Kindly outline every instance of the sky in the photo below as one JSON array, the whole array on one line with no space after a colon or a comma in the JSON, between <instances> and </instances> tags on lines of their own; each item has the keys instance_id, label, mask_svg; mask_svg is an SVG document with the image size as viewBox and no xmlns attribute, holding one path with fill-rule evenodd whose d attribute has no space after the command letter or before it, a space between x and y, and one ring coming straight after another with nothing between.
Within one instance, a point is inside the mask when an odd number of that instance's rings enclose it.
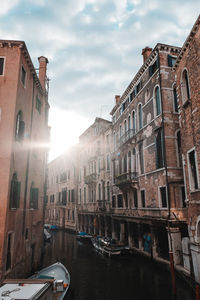
<instances>
[{"instance_id":1,"label":"sky","mask_svg":"<svg viewBox=\"0 0 200 300\"><path fill-rule=\"evenodd\" d=\"M78 143L78 138L94 121L96 117L102 117L110 120L110 113L115 103L115 95L122 95L128 85L143 63L141 52L145 46L155 47L156 43L164 43L177 46L182 46L200 12L200 0L81 0L1 0L0 19L0 39L24 40L26 44L35 68L38 68L38 57L43 55L49 59L48 70L48 76L50 80L49 100L50 106L49 123L51 127L51 140L50 161L74 144Z\"/></svg>"}]
</instances>

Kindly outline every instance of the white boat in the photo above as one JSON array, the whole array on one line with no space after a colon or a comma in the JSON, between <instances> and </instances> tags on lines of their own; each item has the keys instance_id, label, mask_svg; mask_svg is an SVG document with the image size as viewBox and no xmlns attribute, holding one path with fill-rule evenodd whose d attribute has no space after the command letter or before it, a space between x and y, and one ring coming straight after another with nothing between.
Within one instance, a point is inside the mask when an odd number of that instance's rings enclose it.
<instances>
[{"instance_id":1,"label":"white boat","mask_svg":"<svg viewBox=\"0 0 200 300\"><path fill-rule=\"evenodd\" d=\"M59 289L59 296L56 298L54 299L58 300L62 300L64 297L69 287L70 283L70 275L68 271L62 263L58 262L45 268L40 271L35 273L34 275L29 278L34 279L52 279L54 280L54 284L57 288L58 291Z\"/></svg>"},{"instance_id":2,"label":"white boat","mask_svg":"<svg viewBox=\"0 0 200 300\"><path fill-rule=\"evenodd\" d=\"M109 257L113 256L117 256L123 254L125 254L129 252L129 247L126 246L118 243L115 241L109 238L101 237L96 237L98 238L94 238L91 240L93 245L95 249L103 254L108 255Z\"/></svg>"},{"instance_id":3,"label":"white boat","mask_svg":"<svg viewBox=\"0 0 200 300\"><path fill-rule=\"evenodd\" d=\"M49 230L44 227L44 238L45 242L50 241L51 237L51 235L49 231L47 231Z\"/></svg>"}]
</instances>

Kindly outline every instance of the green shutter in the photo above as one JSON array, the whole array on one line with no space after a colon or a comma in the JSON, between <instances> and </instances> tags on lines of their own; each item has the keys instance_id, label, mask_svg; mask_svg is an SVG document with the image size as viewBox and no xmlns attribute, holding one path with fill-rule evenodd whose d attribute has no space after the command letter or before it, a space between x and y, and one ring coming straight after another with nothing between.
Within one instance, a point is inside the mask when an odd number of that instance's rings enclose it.
<instances>
[{"instance_id":1,"label":"green shutter","mask_svg":"<svg viewBox=\"0 0 200 300\"><path fill-rule=\"evenodd\" d=\"M149 67L149 76L150 78L153 74L153 69L152 65L150 66Z\"/></svg>"},{"instance_id":2,"label":"green shutter","mask_svg":"<svg viewBox=\"0 0 200 300\"><path fill-rule=\"evenodd\" d=\"M171 67L173 66L172 60L172 56L170 55L168 55L168 66Z\"/></svg>"}]
</instances>

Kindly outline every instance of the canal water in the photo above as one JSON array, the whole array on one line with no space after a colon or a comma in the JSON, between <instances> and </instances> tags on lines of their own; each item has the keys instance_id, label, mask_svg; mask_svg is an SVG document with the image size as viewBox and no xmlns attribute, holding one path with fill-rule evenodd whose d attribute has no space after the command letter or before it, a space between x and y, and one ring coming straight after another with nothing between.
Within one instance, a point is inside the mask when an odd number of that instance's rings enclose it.
<instances>
[{"instance_id":1,"label":"canal water","mask_svg":"<svg viewBox=\"0 0 200 300\"><path fill-rule=\"evenodd\" d=\"M59 261L63 263L67 268L71 276L71 282L69 291L64 300L153 300L174 300L171 291L171 280L170 273L157 265L152 261L142 257L133 255L124 257L111 258L105 257L95 251L92 246L83 244L77 241L75 235L62 231L53 232L52 241L46 245L43 261L43 267ZM195 298L186 283L177 278L176 282L177 286L177 296L176 300L191 300Z\"/></svg>"}]
</instances>

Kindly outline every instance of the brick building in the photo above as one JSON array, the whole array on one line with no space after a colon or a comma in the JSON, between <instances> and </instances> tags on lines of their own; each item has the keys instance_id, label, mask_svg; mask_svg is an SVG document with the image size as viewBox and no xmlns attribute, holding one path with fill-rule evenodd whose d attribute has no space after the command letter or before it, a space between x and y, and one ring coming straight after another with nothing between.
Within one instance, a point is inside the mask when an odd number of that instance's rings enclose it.
<instances>
[{"instance_id":1,"label":"brick building","mask_svg":"<svg viewBox=\"0 0 200 300\"><path fill-rule=\"evenodd\" d=\"M192 29L183 46L175 64L177 97L179 102L179 118L181 142L182 162L184 174L185 192L188 211L188 227L190 239L185 240L186 252L191 252L192 256L195 279L200 283L200 245L199 247L200 239L200 182L199 178L200 170L200 95L200 84L199 86L200 78L200 16L199 16ZM185 264L187 269L189 264L185 260ZM190 245L190 251L188 249L188 245Z\"/></svg>"},{"instance_id":2,"label":"brick building","mask_svg":"<svg viewBox=\"0 0 200 300\"><path fill-rule=\"evenodd\" d=\"M76 212L75 199L77 199L78 190L77 188L78 180L77 182L78 174L78 164L77 147L73 147L70 151L60 156L48 164L48 181L46 203L46 209L45 222L50 224L55 225L61 228L76 231Z\"/></svg>"},{"instance_id":3,"label":"brick building","mask_svg":"<svg viewBox=\"0 0 200 300\"><path fill-rule=\"evenodd\" d=\"M25 276L39 263L43 244L43 206L45 179L45 169L47 158L47 144L49 140L48 115L49 106L48 101L48 95L46 87L46 69L48 61L44 56L38 57L39 63L39 77L37 75L25 44L23 41L18 41L0 40L0 166L0 245L0 278L9 277Z\"/></svg>"}]
</instances>

